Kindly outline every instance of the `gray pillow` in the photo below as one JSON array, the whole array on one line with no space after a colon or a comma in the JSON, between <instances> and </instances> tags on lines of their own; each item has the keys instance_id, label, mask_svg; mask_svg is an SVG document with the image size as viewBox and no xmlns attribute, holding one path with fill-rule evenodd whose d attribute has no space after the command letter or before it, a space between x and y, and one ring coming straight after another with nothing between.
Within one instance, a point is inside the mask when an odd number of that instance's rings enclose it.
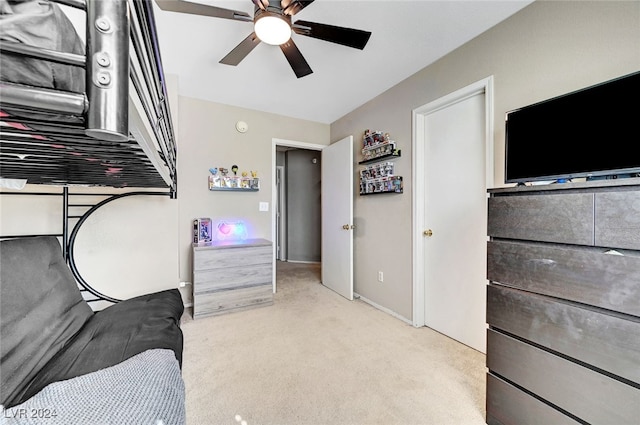
<instances>
[{"instance_id":1,"label":"gray pillow","mask_svg":"<svg viewBox=\"0 0 640 425\"><path fill-rule=\"evenodd\" d=\"M0 369L0 404L6 407L12 406L38 372L82 327L93 314L92 310L84 300L70 271L64 260L58 240L54 237L36 237L0 241L0 350L1 354Z\"/></svg>"}]
</instances>

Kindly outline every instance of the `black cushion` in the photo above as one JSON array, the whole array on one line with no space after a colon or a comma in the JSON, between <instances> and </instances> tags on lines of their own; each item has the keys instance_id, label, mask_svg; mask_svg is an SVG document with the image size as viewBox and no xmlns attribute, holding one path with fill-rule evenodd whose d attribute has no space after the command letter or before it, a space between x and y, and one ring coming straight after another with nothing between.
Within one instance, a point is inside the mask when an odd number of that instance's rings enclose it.
<instances>
[{"instance_id":1,"label":"black cushion","mask_svg":"<svg viewBox=\"0 0 640 425\"><path fill-rule=\"evenodd\" d=\"M164 348L173 350L180 364L182 359L183 337L179 324L184 308L181 296L177 289L171 289L122 301L96 313L81 330L42 370L30 383L22 399L23 401L34 395L50 383L75 377L115 365L133 356L149 349Z\"/></svg>"},{"instance_id":2,"label":"black cushion","mask_svg":"<svg viewBox=\"0 0 640 425\"><path fill-rule=\"evenodd\" d=\"M22 403L53 382L68 379L109 367L149 349L164 348L173 350L181 366L183 342L182 332L179 326L184 307L179 291L174 289L149 294L122 301L94 314L83 298L63 257L59 241L54 237L38 237L0 241L0 347L1 351L0 372L0 403L6 408Z\"/></svg>"},{"instance_id":3,"label":"black cushion","mask_svg":"<svg viewBox=\"0 0 640 425\"><path fill-rule=\"evenodd\" d=\"M40 371L76 334L93 315L92 310L83 299L75 281L62 255L61 247L56 237L38 237L0 241L0 349L1 354L0 367L0 404L8 407L18 403L28 384Z\"/></svg>"}]
</instances>

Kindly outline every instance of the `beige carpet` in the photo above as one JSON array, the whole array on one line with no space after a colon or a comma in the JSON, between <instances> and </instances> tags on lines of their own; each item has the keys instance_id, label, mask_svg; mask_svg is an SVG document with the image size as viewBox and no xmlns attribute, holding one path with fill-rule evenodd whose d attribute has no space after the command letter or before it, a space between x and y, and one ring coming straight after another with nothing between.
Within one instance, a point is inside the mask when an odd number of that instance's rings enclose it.
<instances>
[{"instance_id":1,"label":"beige carpet","mask_svg":"<svg viewBox=\"0 0 640 425\"><path fill-rule=\"evenodd\" d=\"M485 355L426 328L415 328L361 301L348 301L320 284L319 265L278 263L278 292L274 305L251 310L195 320L183 319L183 331L185 337L183 371L186 389L186 409L188 425L267 425L341 425L361 424L402 425L464 425L485 424Z\"/></svg>"}]
</instances>

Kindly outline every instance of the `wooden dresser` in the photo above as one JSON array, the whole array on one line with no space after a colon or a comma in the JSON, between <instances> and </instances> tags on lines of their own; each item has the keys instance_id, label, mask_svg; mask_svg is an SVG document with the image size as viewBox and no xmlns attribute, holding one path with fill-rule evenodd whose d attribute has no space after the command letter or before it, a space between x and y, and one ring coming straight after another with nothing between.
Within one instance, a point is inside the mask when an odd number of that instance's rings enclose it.
<instances>
[{"instance_id":1,"label":"wooden dresser","mask_svg":"<svg viewBox=\"0 0 640 425\"><path fill-rule=\"evenodd\" d=\"M237 242L214 242L206 244L193 244L192 249L193 269L193 312L194 319L206 316L214 315L256 307L273 304L273 265L272 242L262 239L251 239Z\"/></svg>"},{"instance_id":2,"label":"wooden dresser","mask_svg":"<svg viewBox=\"0 0 640 425\"><path fill-rule=\"evenodd\" d=\"M487 321L489 325L487 341L487 424L550 424L638 424L640 420L640 179L633 178L489 190L489 202L487 268L489 283L487 295Z\"/></svg>"}]
</instances>

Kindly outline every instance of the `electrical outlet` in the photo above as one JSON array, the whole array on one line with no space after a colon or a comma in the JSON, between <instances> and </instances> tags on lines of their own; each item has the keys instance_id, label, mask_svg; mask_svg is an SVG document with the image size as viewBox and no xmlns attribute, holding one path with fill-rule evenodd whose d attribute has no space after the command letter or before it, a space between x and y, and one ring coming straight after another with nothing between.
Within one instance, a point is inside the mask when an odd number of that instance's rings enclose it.
<instances>
[{"instance_id":1,"label":"electrical outlet","mask_svg":"<svg viewBox=\"0 0 640 425\"><path fill-rule=\"evenodd\" d=\"M259 205L259 211L264 212L269 211L269 203L267 202L260 202Z\"/></svg>"},{"instance_id":2,"label":"electrical outlet","mask_svg":"<svg viewBox=\"0 0 640 425\"><path fill-rule=\"evenodd\" d=\"M378 280L379 282L383 282L384 280L383 272L382 271L378 271Z\"/></svg>"}]
</instances>

